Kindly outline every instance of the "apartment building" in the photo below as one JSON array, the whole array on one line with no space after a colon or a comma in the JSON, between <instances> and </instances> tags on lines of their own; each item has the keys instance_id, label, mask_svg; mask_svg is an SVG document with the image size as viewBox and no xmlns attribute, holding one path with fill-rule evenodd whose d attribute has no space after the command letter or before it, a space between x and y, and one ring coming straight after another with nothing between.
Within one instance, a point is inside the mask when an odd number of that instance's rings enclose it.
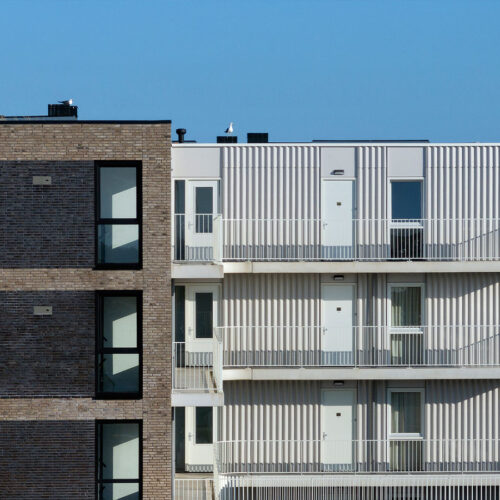
<instances>
[{"instance_id":1,"label":"apartment building","mask_svg":"<svg viewBox=\"0 0 500 500\"><path fill-rule=\"evenodd\" d=\"M173 375L175 499L381 499L499 499L500 489L500 144L436 144L425 141L268 143L266 134L249 134L247 143L237 143L235 137L211 144L185 143L183 129L172 147L172 181Z\"/></svg>"},{"instance_id":2,"label":"apartment building","mask_svg":"<svg viewBox=\"0 0 500 500\"><path fill-rule=\"evenodd\" d=\"M171 396L170 194L170 159L171 141L169 121L78 121L76 107L66 104L50 105L48 117L0 117L0 495L1 499L99 499L104 500L171 499Z\"/></svg>"}]
</instances>

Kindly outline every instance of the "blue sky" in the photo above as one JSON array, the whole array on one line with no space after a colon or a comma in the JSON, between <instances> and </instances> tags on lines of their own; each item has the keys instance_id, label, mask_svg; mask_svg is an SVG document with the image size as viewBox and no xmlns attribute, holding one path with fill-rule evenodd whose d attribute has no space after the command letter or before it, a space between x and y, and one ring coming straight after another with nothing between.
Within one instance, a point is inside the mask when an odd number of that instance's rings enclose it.
<instances>
[{"instance_id":1,"label":"blue sky","mask_svg":"<svg viewBox=\"0 0 500 500\"><path fill-rule=\"evenodd\" d=\"M78 0L0 0L0 114L45 114L47 103L72 96L79 106L81 119L172 119L174 127L188 128L188 138L213 142L231 120L235 122L235 133L243 139L248 131L269 131L271 140L306 141L313 139L374 139L427 138L433 141L500 141L500 0Z\"/></svg>"}]
</instances>

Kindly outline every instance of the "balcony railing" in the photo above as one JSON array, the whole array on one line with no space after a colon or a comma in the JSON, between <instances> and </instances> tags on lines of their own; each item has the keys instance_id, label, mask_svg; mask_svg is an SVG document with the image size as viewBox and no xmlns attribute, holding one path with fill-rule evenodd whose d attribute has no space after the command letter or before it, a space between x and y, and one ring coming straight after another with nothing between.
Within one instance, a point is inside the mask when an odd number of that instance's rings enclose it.
<instances>
[{"instance_id":1,"label":"balcony railing","mask_svg":"<svg viewBox=\"0 0 500 500\"><path fill-rule=\"evenodd\" d=\"M236 326L215 328L223 340L223 363L226 368L247 366L262 367L353 366L360 367L380 367L384 366L409 367L442 366L446 367L481 366L500 366L500 325L435 325L431 326L403 327L372 326L338 327L281 326Z\"/></svg>"},{"instance_id":2,"label":"balcony railing","mask_svg":"<svg viewBox=\"0 0 500 500\"><path fill-rule=\"evenodd\" d=\"M192 479L186 478L175 478L174 487L174 500L215 500L216 496L215 495L213 478L207 478L196 478Z\"/></svg>"},{"instance_id":3,"label":"balcony railing","mask_svg":"<svg viewBox=\"0 0 500 500\"><path fill-rule=\"evenodd\" d=\"M215 444L215 456L218 474L273 474L277 473L306 474L333 473L349 474L382 473L459 473L500 472L500 439L387 439L385 440L300 440L222 441Z\"/></svg>"},{"instance_id":4,"label":"balcony railing","mask_svg":"<svg viewBox=\"0 0 500 500\"><path fill-rule=\"evenodd\" d=\"M197 339L185 342L173 342L173 383L172 387L174 391L185 392L222 392L222 341L219 331L215 330L213 338L207 339Z\"/></svg>"},{"instance_id":5,"label":"balcony railing","mask_svg":"<svg viewBox=\"0 0 500 500\"><path fill-rule=\"evenodd\" d=\"M176 214L174 220L174 260L201 261L380 261L392 260L411 261L417 260L440 261L488 261L500 259L500 219L361 219L330 221L318 219L224 219L218 214Z\"/></svg>"}]
</instances>

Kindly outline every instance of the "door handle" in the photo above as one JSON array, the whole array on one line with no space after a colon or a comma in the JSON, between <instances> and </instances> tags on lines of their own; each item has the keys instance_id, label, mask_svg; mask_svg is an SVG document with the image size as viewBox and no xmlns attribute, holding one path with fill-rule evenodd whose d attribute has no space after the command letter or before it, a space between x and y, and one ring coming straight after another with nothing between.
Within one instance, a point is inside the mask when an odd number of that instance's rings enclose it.
<instances>
[{"instance_id":1,"label":"door handle","mask_svg":"<svg viewBox=\"0 0 500 500\"><path fill-rule=\"evenodd\" d=\"M192 439L193 434L190 432L188 434L188 440L191 441Z\"/></svg>"},{"instance_id":2,"label":"door handle","mask_svg":"<svg viewBox=\"0 0 500 500\"><path fill-rule=\"evenodd\" d=\"M322 435L323 440L325 440L327 437L327 433L325 432L323 432Z\"/></svg>"}]
</instances>

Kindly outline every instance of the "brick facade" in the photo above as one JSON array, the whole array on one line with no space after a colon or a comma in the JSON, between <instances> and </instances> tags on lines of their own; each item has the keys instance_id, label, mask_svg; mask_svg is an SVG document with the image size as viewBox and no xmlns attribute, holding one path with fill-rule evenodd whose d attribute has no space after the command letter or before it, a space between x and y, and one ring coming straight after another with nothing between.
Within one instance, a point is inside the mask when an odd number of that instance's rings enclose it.
<instances>
[{"instance_id":1,"label":"brick facade","mask_svg":"<svg viewBox=\"0 0 500 500\"><path fill-rule=\"evenodd\" d=\"M2 236L0 246L0 268L37 268L44 267L68 268L94 267L94 163L87 161L50 162L46 161L0 161L0 232ZM33 176L50 176L52 184L47 186L33 185Z\"/></svg>"},{"instance_id":2,"label":"brick facade","mask_svg":"<svg viewBox=\"0 0 500 500\"><path fill-rule=\"evenodd\" d=\"M94 463L95 445L95 424L91 421L5 421L0 423L0 479L1 497L7 499L60 500L77 499L82 500L95 498L95 467Z\"/></svg>"},{"instance_id":3,"label":"brick facade","mask_svg":"<svg viewBox=\"0 0 500 500\"><path fill-rule=\"evenodd\" d=\"M143 290L143 399L138 401L100 401L87 397L32 398L0 397L0 424L27 421L61 422L91 421L93 426L94 419L141 419L143 423L143 485L144 499L171 499L171 416L170 405L171 375L170 218L170 125L166 123L102 123L98 122L46 123L0 123L0 162L50 162L53 167L57 161L63 170L75 162L93 162L99 160L142 160L143 194L143 269L136 271L97 271L92 269L94 258L93 251L89 265L83 263L88 256L73 254L72 261L55 268L51 260L21 268L16 268L2 264L0 271L0 291L64 291L127 290ZM17 475L10 473L0 479L0 491L7 491ZM38 491L38 496L22 495L12 496L16 498L46 498ZM76 441L73 449L75 456L81 454L79 445ZM38 456L39 473L43 474L43 460ZM91 466L94 471L94 457L92 448ZM94 492L94 477L92 473L91 486ZM0 316L0 330L3 330L3 320ZM64 498L87 498L79 495ZM4 195L0 183L0 198Z\"/></svg>"},{"instance_id":4,"label":"brick facade","mask_svg":"<svg viewBox=\"0 0 500 500\"><path fill-rule=\"evenodd\" d=\"M37 397L60 396L69 396L92 397L95 391L94 375L95 325L95 293L82 291L50 291L28 292L0 292L0 316L1 320L0 339L0 396ZM45 316L34 315L35 306L52 306L52 314Z\"/></svg>"}]
</instances>

